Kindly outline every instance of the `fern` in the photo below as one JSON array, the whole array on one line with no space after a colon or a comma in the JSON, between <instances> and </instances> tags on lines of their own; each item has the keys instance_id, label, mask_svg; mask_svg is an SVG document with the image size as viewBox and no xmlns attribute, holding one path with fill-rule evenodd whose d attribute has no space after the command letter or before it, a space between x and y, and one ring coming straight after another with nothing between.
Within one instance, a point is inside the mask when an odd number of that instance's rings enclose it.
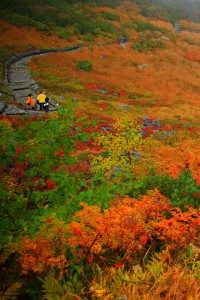
<instances>
[{"instance_id":1,"label":"fern","mask_svg":"<svg viewBox=\"0 0 200 300\"><path fill-rule=\"evenodd\" d=\"M14 282L14 283L10 285L5 293L1 294L0 295L1 299L4 300L9 300L13 298L15 299L17 299L13 297L16 297L19 289L22 285L22 282Z\"/></svg>"},{"instance_id":2,"label":"fern","mask_svg":"<svg viewBox=\"0 0 200 300\"><path fill-rule=\"evenodd\" d=\"M64 299L63 297L65 296L66 292L62 285L60 283L55 277L54 272L51 272L46 276L44 280L40 278L39 278L42 283L42 287L44 296L43 297L42 299L49 300L59 300Z\"/></svg>"}]
</instances>

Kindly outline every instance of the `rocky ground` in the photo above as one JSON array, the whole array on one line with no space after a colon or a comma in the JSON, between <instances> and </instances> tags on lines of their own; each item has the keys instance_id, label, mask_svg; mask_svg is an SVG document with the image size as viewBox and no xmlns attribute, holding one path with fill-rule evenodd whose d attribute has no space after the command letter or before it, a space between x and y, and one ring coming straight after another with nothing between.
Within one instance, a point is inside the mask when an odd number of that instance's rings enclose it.
<instances>
[{"instance_id":1,"label":"rocky ground","mask_svg":"<svg viewBox=\"0 0 200 300\"><path fill-rule=\"evenodd\" d=\"M36 100L39 89L39 87L33 79L27 67L27 63L33 56L38 55L45 55L52 52L65 52L79 50L79 45L72 46L63 48L44 50L35 51L30 53L18 54L15 56L5 60L5 62L1 62L2 74L2 79L0 83L0 114L7 115L17 115L26 114L35 115L45 113L38 110L32 110L28 107L29 106L25 107L25 102L29 93L33 94L33 96ZM50 107L50 111L53 111L59 107ZM9 101L6 100L9 99Z\"/></svg>"},{"instance_id":2,"label":"rocky ground","mask_svg":"<svg viewBox=\"0 0 200 300\"><path fill-rule=\"evenodd\" d=\"M26 100L29 93L34 94L32 95L36 98L37 94L36 92L37 92L39 88L35 81L33 80L29 71L27 67L27 64L31 57L25 58L23 58L16 62L11 65L10 70L9 78L10 80L10 87L13 91L14 97L17 102L20 103L24 104Z\"/></svg>"},{"instance_id":3,"label":"rocky ground","mask_svg":"<svg viewBox=\"0 0 200 300\"><path fill-rule=\"evenodd\" d=\"M33 110L26 106L25 107L25 102L29 93L33 94L34 99L36 99L38 94L39 88L38 84L32 79L30 72L27 67L27 64L31 58L31 56L20 59L13 63L8 70L9 74L7 74L8 79L9 79L7 83L12 91L13 102L16 102L16 105L5 101L0 102L0 113L4 115L36 115L40 114L45 113L38 110ZM4 92L6 95L6 91L2 91L2 96ZM49 109L52 110L52 108Z\"/></svg>"}]
</instances>

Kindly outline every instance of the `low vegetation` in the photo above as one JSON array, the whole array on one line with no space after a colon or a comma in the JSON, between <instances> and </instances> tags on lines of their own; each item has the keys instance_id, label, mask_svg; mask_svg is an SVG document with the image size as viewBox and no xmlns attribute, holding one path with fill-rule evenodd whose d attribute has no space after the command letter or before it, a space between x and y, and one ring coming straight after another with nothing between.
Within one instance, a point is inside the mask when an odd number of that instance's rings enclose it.
<instances>
[{"instance_id":1,"label":"low vegetation","mask_svg":"<svg viewBox=\"0 0 200 300\"><path fill-rule=\"evenodd\" d=\"M78 61L77 66L77 70L87 71L86 72L93 70L92 69L92 63L90 61L84 60L80 60L82 61Z\"/></svg>"},{"instance_id":2,"label":"low vegetation","mask_svg":"<svg viewBox=\"0 0 200 300\"><path fill-rule=\"evenodd\" d=\"M0 9L5 13L2 21L1 60L17 52L33 49L63 47L75 44L84 45L77 51L54 53L32 58L28 66L34 79L43 91L47 91L50 98L60 104L60 110L37 116L0 116L0 170L1 178L0 229L0 299L61 300L87 299L102 300L153 299L198 300L200 296L200 216L199 201L200 197L199 90L199 46L198 24L182 21L190 29L176 35L166 16L158 19L161 14L160 6L149 7L145 1L132 1L118 6L118 1L79 1L79 5L74 1L21 1L19 5L3 3ZM2 82L0 100L5 101L9 97ZM117 40L125 36L127 40L120 45ZM41 25L45 23L48 28L37 28L36 23ZM24 27L26 19L30 18L29 28ZM20 44L17 39L20 33L24 38ZM138 14L142 9L143 15Z\"/></svg>"}]
</instances>

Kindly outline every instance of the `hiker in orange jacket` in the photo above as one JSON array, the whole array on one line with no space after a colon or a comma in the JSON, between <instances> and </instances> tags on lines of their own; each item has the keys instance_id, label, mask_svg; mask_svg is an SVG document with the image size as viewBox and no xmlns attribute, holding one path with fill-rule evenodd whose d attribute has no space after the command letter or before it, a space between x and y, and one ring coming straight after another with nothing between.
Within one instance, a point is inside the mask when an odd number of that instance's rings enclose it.
<instances>
[{"instance_id":1,"label":"hiker in orange jacket","mask_svg":"<svg viewBox=\"0 0 200 300\"><path fill-rule=\"evenodd\" d=\"M36 110L36 106L34 98L33 99L32 94L28 94L28 99L27 97L26 104L29 105L30 105L30 107L34 110Z\"/></svg>"},{"instance_id":2,"label":"hiker in orange jacket","mask_svg":"<svg viewBox=\"0 0 200 300\"><path fill-rule=\"evenodd\" d=\"M40 104L40 111L44 110L44 105L46 97L44 92L40 92L38 96L37 97L37 103Z\"/></svg>"}]
</instances>

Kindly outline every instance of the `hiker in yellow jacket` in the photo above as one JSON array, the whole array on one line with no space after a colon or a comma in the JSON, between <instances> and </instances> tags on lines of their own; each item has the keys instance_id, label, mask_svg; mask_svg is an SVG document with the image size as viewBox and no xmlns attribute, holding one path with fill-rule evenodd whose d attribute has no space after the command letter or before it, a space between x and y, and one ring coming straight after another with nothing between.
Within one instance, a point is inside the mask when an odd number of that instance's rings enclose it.
<instances>
[{"instance_id":1,"label":"hiker in yellow jacket","mask_svg":"<svg viewBox=\"0 0 200 300\"><path fill-rule=\"evenodd\" d=\"M44 110L44 105L46 97L44 92L40 92L38 96L37 97L37 102L40 106L40 111Z\"/></svg>"}]
</instances>

